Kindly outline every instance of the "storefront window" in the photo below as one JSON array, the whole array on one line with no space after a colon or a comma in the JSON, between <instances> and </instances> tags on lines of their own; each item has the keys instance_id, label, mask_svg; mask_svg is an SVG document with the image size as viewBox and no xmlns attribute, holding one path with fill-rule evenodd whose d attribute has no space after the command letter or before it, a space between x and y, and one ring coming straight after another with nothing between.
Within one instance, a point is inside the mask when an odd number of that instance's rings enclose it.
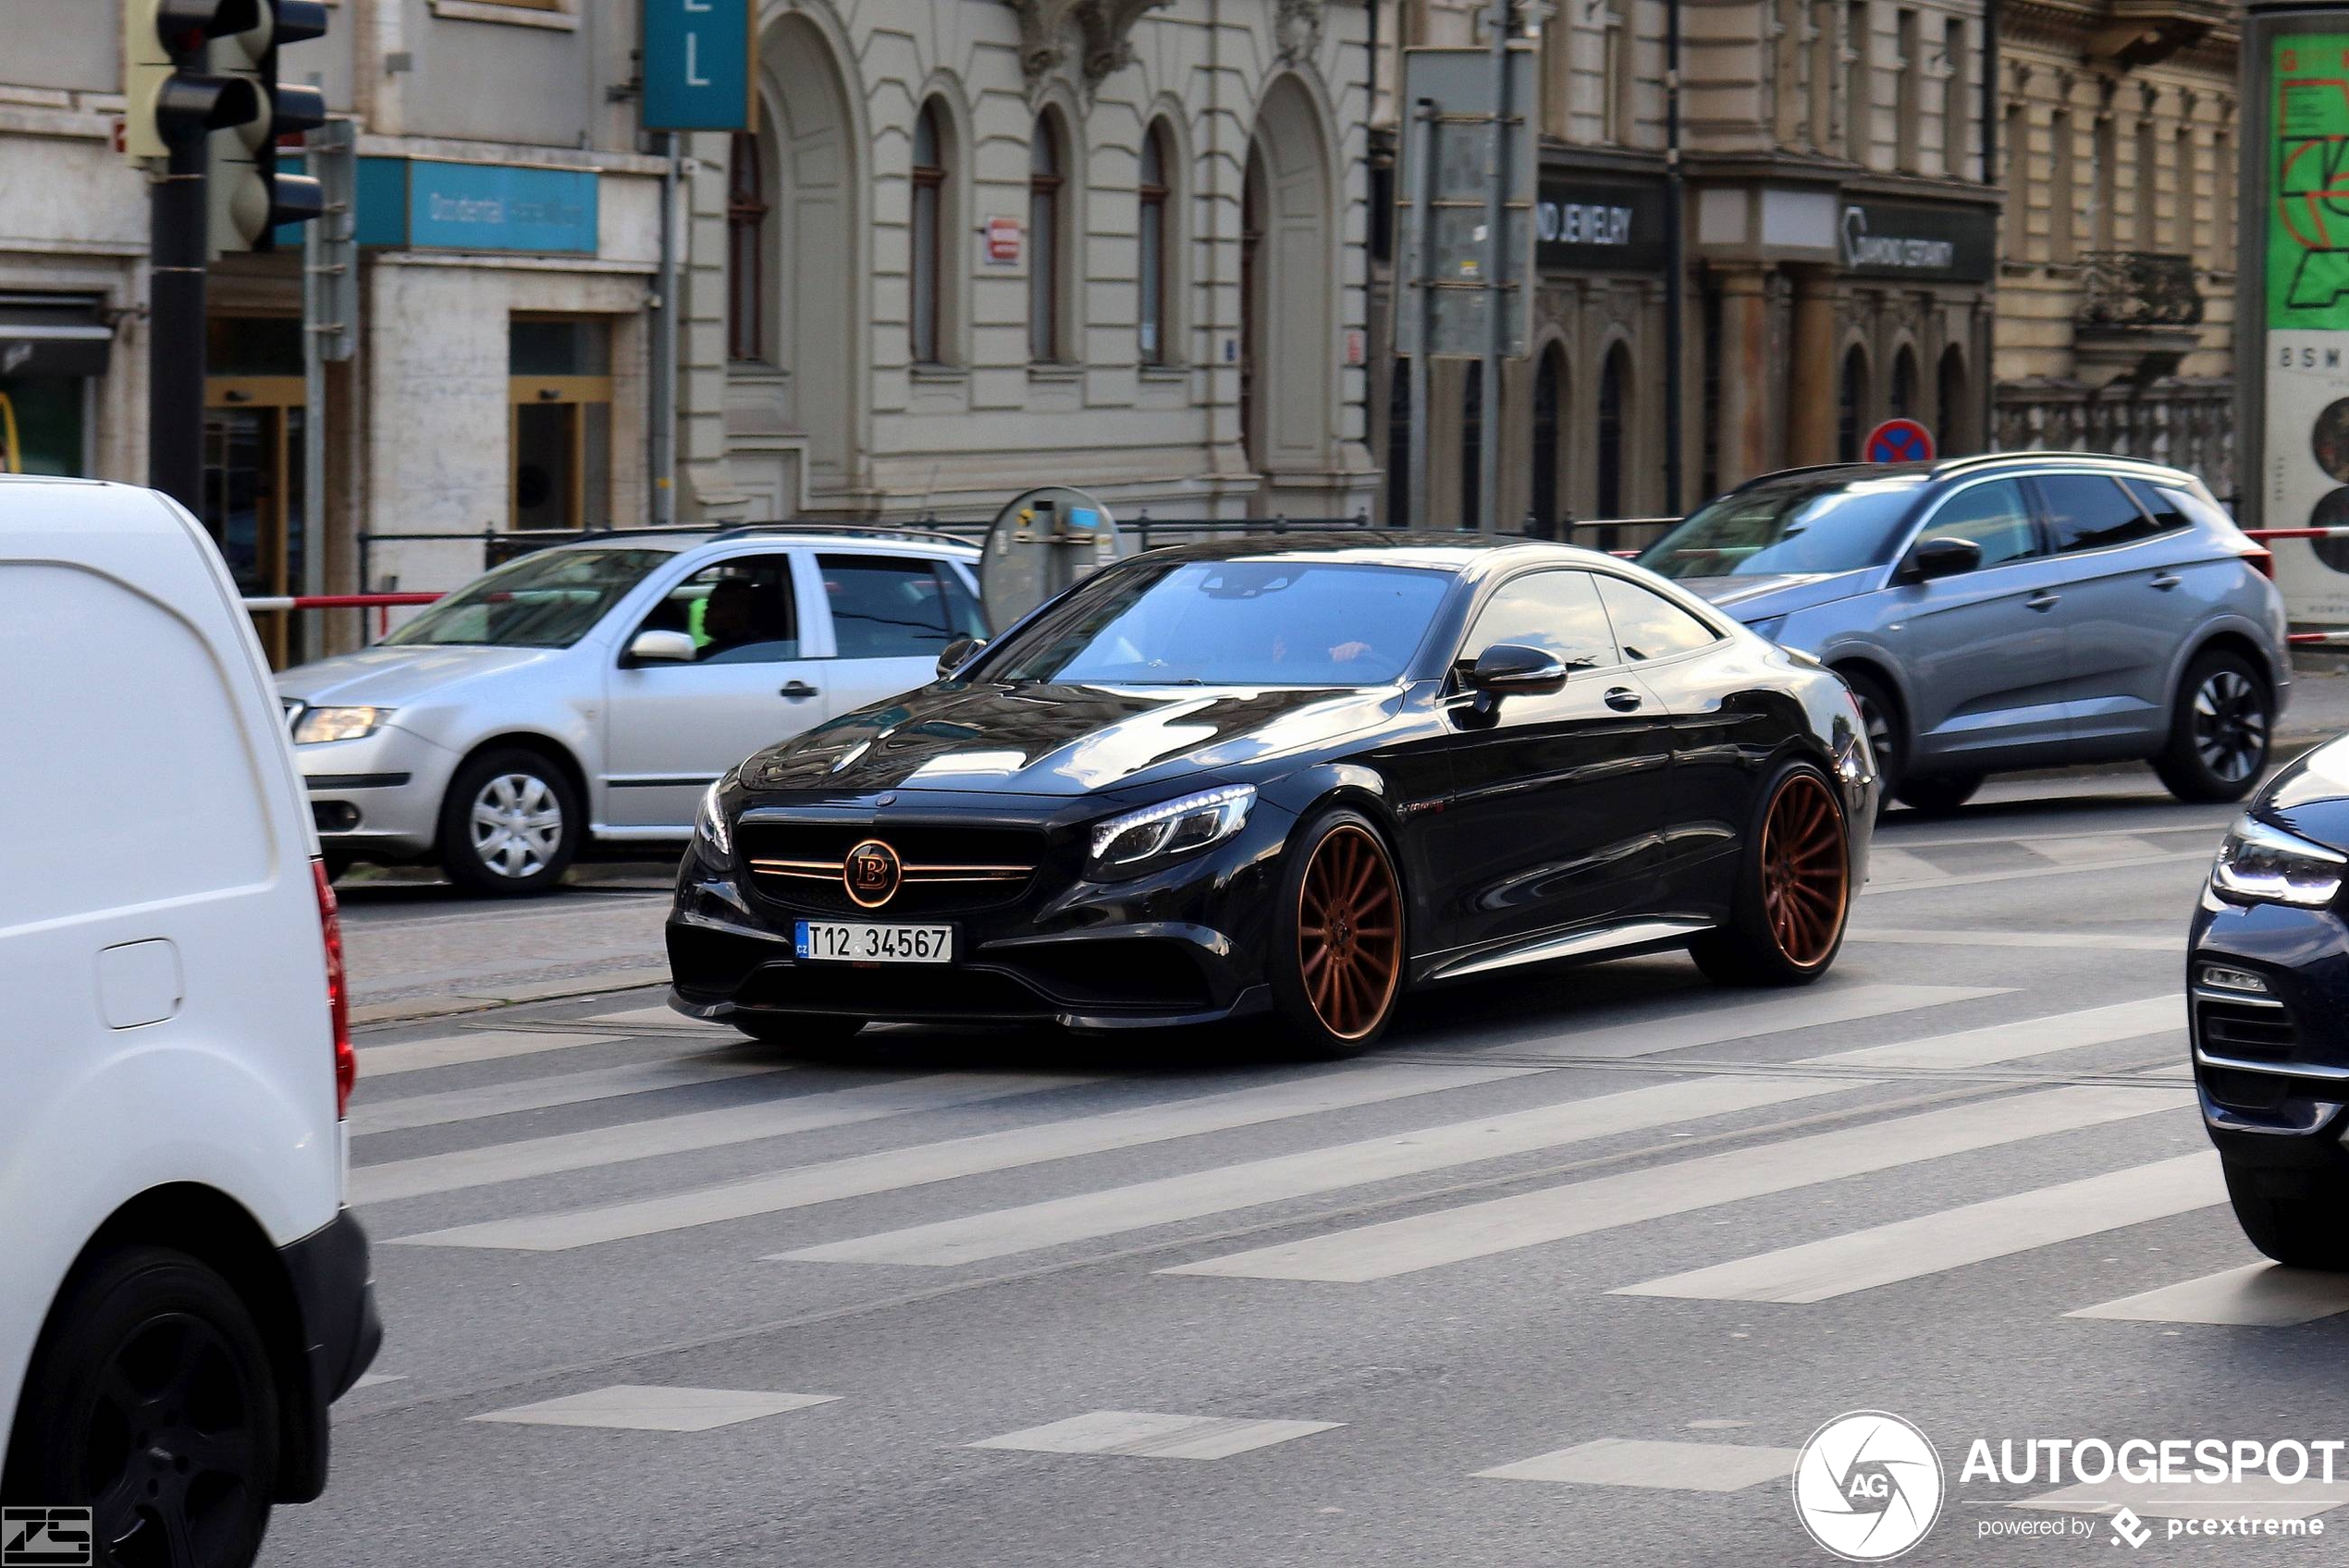
<instances>
[{"instance_id":1,"label":"storefront window","mask_svg":"<svg viewBox=\"0 0 2349 1568\"><path fill-rule=\"evenodd\" d=\"M1624 465L1628 413L1630 366L1628 349L1619 342L1608 351L1603 366L1598 393L1597 422L1597 514L1600 519L1616 520L1625 516Z\"/></svg>"},{"instance_id":2,"label":"storefront window","mask_svg":"<svg viewBox=\"0 0 2349 1568\"><path fill-rule=\"evenodd\" d=\"M1385 524L1392 528L1417 528L1421 522L1410 513L1411 398L1409 359L1397 354L1392 362L1387 417L1387 487Z\"/></svg>"},{"instance_id":3,"label":"storefront window","mask_svg":"<svg viewBox=\"0 0 2349 1568\"><path fill-rule=\"evenodd\" d=\"M596 529L611 527L610 467L612 384L609 324L597 319L515 317L510 326L510 435L511 455L510 526L518 529Z\"/></svg>"},{"instance_id":4,"label":"storefront window","mask_svg":"<svg viewBox=\"0 0 2349 1568\"><path fill-rule=\"evenodd\" d=\"M763 309L765 234L769 208L764 193L760 144L756 133L743 132L732 136L727 214L729 243L728 303L729 358L738 361L756 361L763 358L764 339Z\"/></svg>"},{"instance_id":5,"label":"storefront window","mask_svg":"<svg viewBox=\"0 0 2349 1568\"><path fill-rule=\"evenodd\" d=\"M84 410L86 382L80 378L61 376L0 377L0 472L79 477L84 475L86 445Z\"/></svg>"},{"instance_id":6,"label":"storefront window","mask_svg":"<svg viewBox=\"0 0 2349 1568\"><path fill-rule=\"evenodd\" d=\"M1867 397L1865 359L1862 349L1855 345L1846 353L1839 386L1838 428L1838 454L1839 461L1853 462L1859 460L1863 413Z\"/></svg>"},{"instance_id":7,"label":"storefront window","mask_svg":"<svg viewBox=\"0 0 2349 1568\"><path fill-rule=\"evenodd\" d=\"M226 559L242 594L273 597L301 592L305 579L301 447L305 406L301 322L293 316L215 315L208 320L201 518ZM273 611L255 617L255 629L274 666L281 667L304 657L305 618Z\"/></svg>"}]
</instances>

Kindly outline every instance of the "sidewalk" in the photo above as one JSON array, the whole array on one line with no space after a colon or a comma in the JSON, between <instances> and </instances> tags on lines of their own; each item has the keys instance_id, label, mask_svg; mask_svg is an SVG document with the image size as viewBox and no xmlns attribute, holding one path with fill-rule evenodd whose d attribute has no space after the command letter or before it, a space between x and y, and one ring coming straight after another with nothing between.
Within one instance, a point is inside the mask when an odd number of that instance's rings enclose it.
<instances>
[{"instance_id":1,"label":"sidewalk","mask_svg":"<svg viewBox=\"0 0 2349 1568\"><path fill-rule=\"evenodd\" d=\"M2316 655L2295 654L2294 679L2289 705L2278 727L2274 747L2280 753L2349 734L2349 662L2335 654Z\"/></svg>"}]
</instances>

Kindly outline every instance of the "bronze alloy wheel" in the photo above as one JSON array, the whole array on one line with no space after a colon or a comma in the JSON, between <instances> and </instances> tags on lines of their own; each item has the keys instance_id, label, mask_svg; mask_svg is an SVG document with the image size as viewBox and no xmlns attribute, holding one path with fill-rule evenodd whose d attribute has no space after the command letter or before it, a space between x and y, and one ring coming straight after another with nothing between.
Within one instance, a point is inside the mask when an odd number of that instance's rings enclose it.
<instances>
[{"instance_id":1,"label":"bronze alloy wheel","mask_svg":"<svg viewBox=\"0 0 2349 1568\"><path fill-rule=\"evenodd\" d=\"M1398 989L1403 960L1403 931L1397 879L1380 841L1366 828L1349 822L1335 827L1316 844L1299 887L1297 912L1298 962L1307 1000L1323 1027L1342 1040L1359 1040L1371 1035L1383 1022Z\"/></svg>"},{"instance_id":2,"label":"bronze alloy wheel","mask_svg":"<svg viewBox=\"0 0 2349 1568\"><path fill-rule=\"evenodd\" d=\"M1849 904L1848 856L1839 815L1827 784L1814 773L1801 771L1788 775L1773 799L1765 823L1762 848L1762 885L1765 912L1777 947L1788 962L1805 969L1823 963L1835 950Z\"/></svg>"}]
</instances>

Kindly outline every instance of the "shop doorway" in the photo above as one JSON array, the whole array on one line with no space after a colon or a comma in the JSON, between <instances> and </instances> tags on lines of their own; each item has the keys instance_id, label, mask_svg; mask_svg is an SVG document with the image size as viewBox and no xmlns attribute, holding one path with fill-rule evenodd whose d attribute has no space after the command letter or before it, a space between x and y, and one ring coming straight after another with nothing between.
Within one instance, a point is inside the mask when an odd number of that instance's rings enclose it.
<instances>
[{"instance_id":1,"label":"shop doorway","mask_svg":"<svg viewBox=\"0 0 2349 1568\"><path fill-rule=\"evenodd\" d=\"M1533 392L1532 468L1531 507L1535 532L1545 537L1557 537L1561 520L1561 472L1565 369L1563 347L1554 342L1543 352L1538 363Z\"/></svg>"},{"instance_id":2,"label":"shop doorway","mask_svg":"<svg viewBox=\"0 0 2349 1568\"><path fill-rule=\"evenodd\" d=\"M517 317L510 325L510 527L516 530L584 530L611 527L610 463L613 386L608 324L599 319Z\"/></svg>"},{"instance_id":3,"label":"shop doorway","mask_svg":"<svg viewBox=\"0 0 2349 1568\"><path fill-rule=\"evenodd\" d=\"M219 547L241 594L264 597L298 594L304 580L304 502L301 457L305 417L305 386L301 372L300 322L292 318L215 318L208 328L209 361L224 373L207 377L203 447L202 521ZM274 668L308 657L301 617L287 611L264 611L253 616L255 630Z\"/></svg>"},{"instance_id":4,"label":"shop doorway","mask_svg":"<svg viewBox=\"0 0 2349 1568\"><path fill-rule=\"evenodd\" d=\"M1605 520L1619 520L1625 516L1624 466L1628 415L1630 364L1627 348L1619 342L1609 349L1603 362L1597 398L1596 516Z\"/></svg>"}]
</instances>

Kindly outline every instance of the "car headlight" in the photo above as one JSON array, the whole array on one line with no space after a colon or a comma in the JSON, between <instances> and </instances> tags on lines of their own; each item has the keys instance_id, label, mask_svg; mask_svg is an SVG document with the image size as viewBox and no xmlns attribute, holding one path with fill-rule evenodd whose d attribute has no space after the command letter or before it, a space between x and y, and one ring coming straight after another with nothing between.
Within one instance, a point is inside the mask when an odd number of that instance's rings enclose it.
<instances>
[{"instance_id":1,"label":"car headlight","mask_svg":"<svg viewBox=\"0 0 2349 1568\"><path fill-rule=\"evenodd\" d=\"M1252 786L1232 786L1199 792L1106 820L1093 827L1090 843L1091 858L1096 869L1125 870L1213 844L1236 833L1245 822L1258 793Z\"/></svg>"},{"instance_id":2,"label":"car headlight","mask_svg":"<svg viewBox=\"0 0 2349 1568\"><path fill-rule=\"evenodd\" d=\"M720 802L721 792L732 778L731 774L714 782L703 796L696 813L695 827L695 839L697 846L711 851L719 862L731 861L732 853L731 830L725 819Z\"/></svg>"},{"instance_id":3,"label":"car headlight","mask_svg":"<svg viewBox=\"0 0 2349 1568\"><path fill-rule=\"evenodd\" d=\"M359 739L373 734L389 716L391 710L369 706L331 706L305 708L295 723L291 735L295 743L313 743Z\"/></svg>"},{"instance_id":4,"label":"car headlight","mask_svg":"<svg viewBox=\"0 0 2349 1568\"><path fill-rule=\"evenodd\" d=\"M2280 903L2310 908L2327 906L2340 894L2349 856L2245 815L2232 825L2219 851L2210 876L2210 888L2221 898L2235 903Z\"/></svg>"}]
</instances>

